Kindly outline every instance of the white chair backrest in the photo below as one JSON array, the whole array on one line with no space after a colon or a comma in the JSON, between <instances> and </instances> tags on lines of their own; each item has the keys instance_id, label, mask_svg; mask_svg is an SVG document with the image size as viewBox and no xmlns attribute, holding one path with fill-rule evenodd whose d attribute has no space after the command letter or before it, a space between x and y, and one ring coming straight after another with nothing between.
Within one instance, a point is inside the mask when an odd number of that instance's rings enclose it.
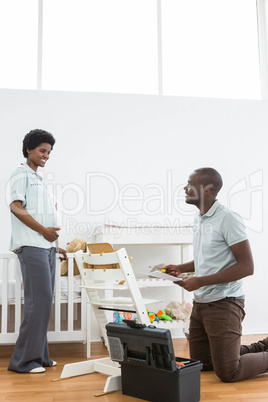
<instances>
[{"instance_id":1,"label":"white chair backrest","mask_svg":"<svg viewBox=\"0 0 268 402\"><path fill-rule=\"evenodd\" d=\"M129 260L125 249L124 248L110 253L98 254L93 254L83 253L81 250L75 253L75 259L81 275L82 279L86 282L87 280L94 281L105 281L103 282L115 281L128 280L129 276L134 276L134 274ZM118 264L119 268L110 268L102 267L106 265L110 265L113 264ZM88 264L97 268L87 268L86 268L84 264ZM101 266L101 268L98 268L95 266Z\"/></svg>"}]
</instances>

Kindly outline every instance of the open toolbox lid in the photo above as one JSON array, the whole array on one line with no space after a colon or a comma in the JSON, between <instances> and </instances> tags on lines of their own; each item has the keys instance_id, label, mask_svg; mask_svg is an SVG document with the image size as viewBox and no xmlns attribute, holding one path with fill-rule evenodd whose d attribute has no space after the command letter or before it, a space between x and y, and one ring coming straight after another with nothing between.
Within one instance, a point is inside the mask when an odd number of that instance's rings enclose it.
<instances>
[{"instance_id":1,"label":"open toolbox lid","mask_svg":"<svg viewBox=\"0 0 268 402\"><path fill-rule=\"evenodd\" d=\"M123 323L109 323L106 325L108 340L110 348L110 356L113 361L126 364L145 365L157 369L170 371L174 371L179 368L177 364L170 331L168 329L158 328L152 325L148 326L144 324L138 324L134 321L125 319ZM188 361L187 367L189 365L195 364L196 361Z\"/></svg>"}]
</instances>

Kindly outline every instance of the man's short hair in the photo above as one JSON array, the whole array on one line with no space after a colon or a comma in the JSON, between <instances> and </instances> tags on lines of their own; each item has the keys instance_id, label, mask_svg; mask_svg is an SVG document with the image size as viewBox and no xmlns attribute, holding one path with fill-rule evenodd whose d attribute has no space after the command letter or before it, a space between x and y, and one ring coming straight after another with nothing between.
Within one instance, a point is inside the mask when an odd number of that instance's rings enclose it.
<instances>
[{"instance_id":1,"label":"man's short hair","mask_svg":"<svg viewBox=\"0 0 268 402\"><path fill-rule=\"evenodd\" d=\"M200 182L204 187L209 186L211 190L211 192L217 195L221 188L222 188L223 182L222 178L218 171L213 168L207 167L201 167L203 168L196 169L195 172L199 173L199 176Z\"/></svg>"}]
</instances>

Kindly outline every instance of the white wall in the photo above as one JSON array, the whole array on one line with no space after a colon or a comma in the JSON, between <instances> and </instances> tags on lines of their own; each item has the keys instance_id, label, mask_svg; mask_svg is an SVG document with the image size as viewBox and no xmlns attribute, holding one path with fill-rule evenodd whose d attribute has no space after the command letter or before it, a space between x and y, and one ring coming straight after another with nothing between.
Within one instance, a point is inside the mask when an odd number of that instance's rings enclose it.
<instances>
[{"instance_id":1,"label":"white wall","mask_svg":"<svg viewBox=\"0 0 268 402\"><path fill-rule=\"evenodd\" d=\"M265 138L267 134L268 124L267 102L149 96L28 91L18 90L0 90L0 131L2 140L1 177L2 196L0 200L2 229L0 233L1 243L0 251L8 251L10 232L9 211L5 201L4 192L11 172L23 159L21 152L21 142L25 134L33 128L42 128L52 132L56 139L56 144L44 172L44 177L56 194L64 210L61 237L61 246L76 237L89 237L96 225L110 222L125 225L143 224L176 225L192 222L194 209L184 204L182 188L192 170L202 166L211 166L219 170L224 180L224 187L219 196L221 201L240 213L244 217L255 260L255 276L245 279L246 303L247 316L244 323L244 333L266 333L268 329L268 320L263 312L268 301L267 285L268 281L268 271L266 266L267 212L266 208L267 188L266 180L267 162ZM159 257L160 262L168 262L169 254L152 247L152 261ZM170 261L176 257L172 253ZM150 256L146 263L150 263Z\"/></svg>"}]
</instances>

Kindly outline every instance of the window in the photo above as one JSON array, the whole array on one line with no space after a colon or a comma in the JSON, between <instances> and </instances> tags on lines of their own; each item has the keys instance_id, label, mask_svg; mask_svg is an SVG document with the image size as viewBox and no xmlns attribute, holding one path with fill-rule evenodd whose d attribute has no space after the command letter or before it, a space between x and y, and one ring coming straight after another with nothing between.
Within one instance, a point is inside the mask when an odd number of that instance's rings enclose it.
<instances>
[{"instance_id":1,"label":"window","mask_svg":"<svg viewBox=\"0 0 268 402\"><path fill-rule=\"evenodd\" d=\"M256 0L0 0L0 50L1 54L0 75L0 88L14 88L79 91L145 94L156 94L161 93L165 95L252 99L260 99L260 76ZM267 63L262 63L262 83L267 77ZM263 61L266 56L266 40L264 32L262 36ZM38 26L38 15L43 16L43 23Z\"/></svg>"},{"instance_id":2,"label":"window","mask_svg":"<svg viewBox=\"0 0 268 402\"><path fill-rule=\"evenodd\" d=\"M260 99L260 82L259 73L256 4L255 0L163 0L162 5L162 38L163 66L163 93L167 95L198 96L230 98L243 98Z\"/></svg>"},{"instance_id":3,"label":"window","mask_svg":"<svg viewBox=\"0 0 268 402\"><path fill-rule=\"evenodd\" d=\"M1 55L0 72L0 87L5 88L21 88L35 89L37 84L37 44L38 30L38 2L33 0L0 0L0 51Z\"/></svg>"},{"instance_id":4,"label":"window","mask_svg":"<svg viewBox=\"0 0 268 402\"><path fill-rule=\"evenodd\" d=\"M44 4L43 81L43 89L53 89L64 90L156 94L157 90L157 38L156 15L156 0L97 0L46 0Z\"/></svg>"}]
</instances>

